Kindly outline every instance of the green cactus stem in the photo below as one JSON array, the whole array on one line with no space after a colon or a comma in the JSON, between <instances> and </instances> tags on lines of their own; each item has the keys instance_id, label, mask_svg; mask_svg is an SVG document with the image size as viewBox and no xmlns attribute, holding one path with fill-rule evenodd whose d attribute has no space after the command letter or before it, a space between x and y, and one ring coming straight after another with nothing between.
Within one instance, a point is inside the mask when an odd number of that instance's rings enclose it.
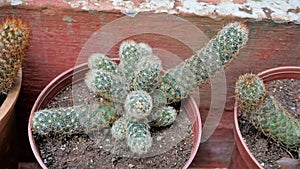
<instances>
[{"instance_id":1,"label":"green cactus stem","mask_svg":"<svg viewBox=\"0 0 300 169\"><path fill-rule=\"evenodd\" d=\"M117 118L115 109L110 104L102 103L104 104L88 105L59 108L45 109L35 112L32 118L32 129L33 133L42 135L46 135L50 133L59 134L77 134L89 132L89 131L101 129L103 127L111 125L115 120Z\"/></svg>"},{"instance_id":2,"label":"green cactus stem","mask_svg":"<svg viewBox=\"0 0 300 169\"><path fill-rule=\"evenodd\" d=\"M96 54L92 54L88 59L88 67L91 69L100 69L110 72L112 72L116 70L117 64L111 60L111 59L104 55L103 54L95 53Z\"/></svg>"},{"instance_id":3,"label":"green cactus stem","mask_svg":"<svg viewBox=\"0 0 300 169\"><path fill-rule=\"evenodd\" d=\"M257 76L253 74L247 74L240 76L236 84L235 91L238 102L242 112L249 121L259 130L267 136L280 143L287 147L300 147L300 123L297 119L290 115L284 107L273 97L268 94L265 88L263 81Z\"/></svg>"},{"instance_id":4,"label":"green cactus stem","mask_svg":"<svg viewBox=\"0 0 300 169\"><path fill-rule=\"evenodd\" d=\"M169 103L177 102L186 97L193 90L199 86L201 86L209 81L210 77L211 78L230 63L239 51L246 43L248 39L248 29L242 23L234 22L236 23L231 23L226 26L219 32L215 38L211 39L207 45L203 48L201 50L197 51L195 55L188 59L184 62L176 67L167 71L162 78L162 83L160 89L166 93L167 99Z\"/></svg>"},{"instance_id":5,"label":"green cactus stem","mask_svg":"<svg viewBox=\"0 0 300 169\"><path fill-rule=\"evenodd\" d=\"M152 99L150 95L147 92L143 91L132 91L126 98L124 105L124 108L127 116L132 118L141 119L145 119L151 113L152 107Z\"/></svg>"},{"instance_id":6,"label":"green cactus stem","mask_svg":"<svg viewBox=\"0 0 300 169\"><path fill-rule=\"evenodd\" d=\"M120 117L119 119L115 121L116 122L112 125L111 132L113 137L118 140L121 140L126 138L127 128L127 119L124 117Z\"/></svg>"},{"instance_id":7,"label":"green cactus stem","mask_svg":"<svg viewBox=\"0 0 300 169\"><path fill-rule=\"evenodd\" d=\"M131 84L131 89L134 90L143 90L147 92L151 92L159 86L160 81L161 77L161 73L162 69L161 61L158 57L151 55L149 55L146 57L141 58L138 64L137 63L137 68L134 73L133 78L130 84Z\"/></svg>"},{"instance_id":8,"label":"green cactus stem","mask_svg":"<svg viewBox=\"0 0 300 169\"><path fill-rule=\"evenodd\" d=\"M146 57L149 55L152 55L152 48L148 45L144 43L139 43L139 44L132 40L127 40L123 42L122 42L119 48L119 53L120 63L118 66L117 72L119 72L123 76L130 81L133 77L138 67L137 64L141 59L141 58Z\"/></svg>"},{"instance_id":9,"label":"green cactus stem","mask_svg":"<svg viewBox=\"0 0 300 169\"><path fill-rule=\"evenodd\" d=\"M167 105L167 99L165 93L158 89L155 89L154 91L150 93L151 98L152 96L153 108L159 108L163 107Z\"/></svg>"},{"instance_id":10,"label":"green cactus stem","mask_svg":"<svg viewBox=\"0 0 300 169\"><path fill-rule=\"evenodd\" d=\"M126 77L130 80L134 73L137 67L136 63L140 58L141 57L140 53L139 46L135 41L131 40L127 40L123 42L122 42L119 48L119 53L120 63L118 67L118 72L122 73L124 77Z\"/></svg>"},{"instance_id":11,"label":"green cactus stem","mask_svg":"<svg viewBox=\"0 0 300 169\"><path fill-rule=\"evenodd\" d=\"M6 94L12 86L14 78L21 67L25 53L25 49L28 45L29 39L29 29L27 25L22 20L18 19L6 19L0 26L0 93Z\"/></svg>"},{"instance_id":12,"label":"green cactus stem","mask_svg":"<svg viewBox=\"0 0 300 169\"><path fill-rule=\"evenodd\" d=\"M177 112L174 107L168 106L157 109L153 109L153 111L151 113L149 118L151 128L152 127L162 127L167 126L171 124L175 121L177 116Z\"/></svg>"},{"instance_id":13,"label":"green cactus stem","mask_svg":"<svg viewBox=\"0 0 300 169\"><path fill-rule=\"evenodd\" d=\"M103 70L98 70L92 69L94 70L91 70L86 74L85 81L86 84L91 91L110 101L124 103L125 99L129 92L130 87L129 86L127 82L121 77L111 72L110 72Z\"/></svg>"},{"instance_id":14,"label":"green cactus stem","mask_svg":"<svg viewBox=\"0 0 300 169\"><path fill-rule=\"evenodd\" d=\"M138 121L129 119L128 121L127 132L126 140L128 145L132 152L139 154L143 154L147 152L152 145L152 139L150 131L150 127L147 122L143 121Z\"/></svg>"}]
</instances>

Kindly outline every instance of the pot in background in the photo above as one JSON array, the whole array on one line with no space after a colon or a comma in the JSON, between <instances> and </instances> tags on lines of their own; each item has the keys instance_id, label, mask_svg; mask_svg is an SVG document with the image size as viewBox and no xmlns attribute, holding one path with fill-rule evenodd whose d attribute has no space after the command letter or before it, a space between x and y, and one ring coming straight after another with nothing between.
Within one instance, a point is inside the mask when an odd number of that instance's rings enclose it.
<instances>
[{"instance_id":1,"label":"pot in background","mask_svg":"<svg viewBox=\"0 0 300 169\"><path fill-rule=\"evenodd\" d=\"M231 158L230 168L235 169L241 168L246 169L246 168L253 169L263 169L263 168L251 153L243 139L239 128L238 119L238 106L237 101L235 101L234 110L234 134L235 142L236 146L233 152L232 159ZM279 67L266 70L258 74L259 77L266 83L275 80L289 79L293 79L300 80L300 67L294 66L287 66L283 67Z\"/></svg>"},{"instance_id":2,"label":"pot in background","mask_svg":"<svg viewBox=\"0 0 300 169\"><path fill-rule=\"evenodd\" d=\"M14 83L12 87L9 91L4 101L0 107L0 157L1 161L0 164L0 168L17 168L17 163L18 163L16 158L17 154L16 149L16 136L17 138L16 132L15 113L14 108L20 92L22 79L22 70L20 69L17 75L14 80Z\"/></svg>"}]
</instances>

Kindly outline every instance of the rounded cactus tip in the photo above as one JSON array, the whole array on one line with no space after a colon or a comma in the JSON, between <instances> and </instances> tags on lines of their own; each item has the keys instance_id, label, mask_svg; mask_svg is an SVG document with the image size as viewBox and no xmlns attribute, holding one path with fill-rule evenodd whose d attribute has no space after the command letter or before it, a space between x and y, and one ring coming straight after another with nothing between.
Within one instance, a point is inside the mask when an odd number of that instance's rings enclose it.
<instances>
[{"instance_id":1,"label":"rounded cactus tip","mask_svg":"<svg viewBox=\"0 0 300 169\"><path fill-rule=\"evenodd\" d=\"M140 54L143 56L153 55L152 54L152 50L151 46L145 43L139 43L140 50Z\"/></svg>"},{"instance_id":2,"label":"rounded cactus tip","mask_svg":"<svg viewBox=\"0 0 300 169\"><path fill-rule=\"evenodd\" d=\"M26 47L28 45L29 39L29 28L28 24L24 22L24 21L19 18L6 18L1 27L3 28L1 29L8 33L8 35L11 35L11 37L8 36L8 38L18 38L15 40L17 40L22 44L22 48Z\"/></svg>"},{"instance_id":3,"label":"rounded cactus tip","mask_svg":"<svg viewBox=\"0 0 300 169\"><path fill-rule=\"evenodd\" d=\"M152 139L150 131L150 126L144 121L137 121L133 119L128 119L127 132L126 141L127 139L127 144L133 153L142 154L147 153L150 148L152 145Z\"/></svg>"},{"instance_id":4,"label":"rounded cactus tip","mask_svg":"<svg viewBox=\"0 0 300 169\"><path fill-rule=\"evenodd\" d=\"M267 94L263 80L256 75L251 73L246 73L248 74L241 75L238 79L235 85L235 94L237 98L241 104L241 106L245 108L249 108L249 107L261 104L262 102L265 98Z\"/></svg>"},{"instance_id":5,"label":"rounded cactus tip","mask_svg":"<svg viewBox=\"0 0 300 169\"><path fill-rule=\"evenodd\" d=\"M153 110L150 115L150 125L154 127L160 127L167 126L175 122L177 116L177 112L175 108L170 106L165 106L165 107L158 109L153 109Z\"/></svg>"},{"instance_id":6,"label":"rounded cactus tip","mask_svg":"<svg viewBox=\"0 0 300 169\"><path fill-rule=\"evenodd\" d=\"M127 130L127 119L125 117L121 117L117 120L116 120L112 126L111 131L112 136L116 139L119 140L125 139Z\"/></svg>"},{"instance_id":7,"label":"rounded cactus tip","mask_svg":"<svg viewBox=\"0 0 300 169\"><path fill-rule=\"evenodd\" d=\"M88 67L91 69L102 69L107 71L111 71L110 72L115 70L117 66L118 65L114 62L110 60L110 58L103 54L99 53L95 53L91 55L90 55L88 59Z\"/></svg>"},{"instance_id":8,"label":"rounded cactus tip","mask_svg":"<svg viewBox=\"0 0 300 169\"><path fill-rule=\"evenodd\" d=\"M235 22L233 22L228 24L223 28L226 29L227 29L231 27L236 29L237 30L244 31L242 32L248 33L249 31L249 30L246 24L238 21Z\"/></svg>"},{"instance_id":9,"label":"rounded cactus tip","mask_svg":"<svg viewBox=\"0 0 300 169\"><path fill-rule=\"evenodd\" d=\"M138 52L139 46L135 41L131 40L126 40L122 42L119 48L119 55L121 60L124 59L126 60L129 59L138 57Z\"/></svg>"},{"instance_id":10,"label":"rounded cactus tip","mask_svg":"<svg viewBox=\"0 0 300 169\"><path fill-rule=\"evenodd\" d=\"M142 90L135 90L137 91L133 91L127 95L124 105L125 110L127 115L130 117L139 119L143 119L147 117L150 113L152 109L152 99L150 95L146 92Z\"/></svg>"}]
</instances>

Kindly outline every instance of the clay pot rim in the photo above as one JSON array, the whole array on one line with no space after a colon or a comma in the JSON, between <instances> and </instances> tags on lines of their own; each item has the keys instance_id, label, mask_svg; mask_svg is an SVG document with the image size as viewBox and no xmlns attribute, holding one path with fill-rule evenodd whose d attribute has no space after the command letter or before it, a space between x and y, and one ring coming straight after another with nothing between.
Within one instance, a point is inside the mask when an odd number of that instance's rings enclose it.
<instances>
[{"instance_id":1,"label":"clay pot rim","mask_svg":"<svg viewBox=\"0 0 300 169\"><path fill-rule=\"evenodd\" d=\"M296 79L300 80L300 67L296 66L280 66L282 67L277 67L269 69L266 70L259 73L258 72L258 76L265 82L268 82L273 80L286 79ZM239 128L238 119L238 106L237 99L235 99L234 110L234 136L236 141L238 140L241 144L243 149L245 150L252 160L256 167L260 169L264 169L259 163L253 155L247 146L247 145L243 139L241 132Z\"/></svg>"},{"instance_id":2,"label":"clay pot rim","mask_svg":"<svg viewBox=\"0 0 300 169\"><path fill-rule=\"evenodd\" d=\"M14 83L12 87L8 93L4 101L0 107L0 124L1 124L3 120L7 118L9 115L8 111L9 112L11 112L13 110L18 98L20 92L22 80L22 70L21 68L18 72L17 76L14 79Z\"/></svg>"},{"instance_id":3,"label":"clay pot rim","mask_svg":"<svg viewBox=\"0 0 300 169\"><path fill-rule=\"evenodd\" d=\"M69 76L73 77L73 79L72 83L75 83L79 81L75 76L76 72L80 72L86 68L87 67L87 63L83 63L67 70L60 74L51 81L42 91L39 95L34 104L31 110L28 123L28 135L31 148L35 157L39 164L43 169L47 169L47 166L44 164L39 152L32 134L31 129L32 122L31 120L34 113L41 105L47 97L46 96L61 83L65 81L71 77ZM187 169L192 162L196 155L201 142L202 128L201 116L200 115L199 109L194 99L190 96L188 96L189 104L192 105L194 111L195 117L196 118L192 128L194 136L193 138L193 142L194 144L189 158L186 162L183 168L183 169ZM114 62L119 62L119 58L111 58L111 60L116 61ZM61 91L57 91L58 94Z\"/></svg>"}]
</instances>

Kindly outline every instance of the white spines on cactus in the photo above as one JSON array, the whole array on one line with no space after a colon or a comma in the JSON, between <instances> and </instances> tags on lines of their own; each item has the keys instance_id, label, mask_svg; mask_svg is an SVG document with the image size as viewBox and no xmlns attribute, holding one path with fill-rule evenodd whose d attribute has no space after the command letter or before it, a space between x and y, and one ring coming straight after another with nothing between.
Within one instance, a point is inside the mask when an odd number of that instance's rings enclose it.
<instances>
[{"instance_id":1,"label":"white spines on cactus","mask_svg":"<svg viewBox=\"0 0 300 169\"><path fill-rule=\"evenodd\" d=\"M184 62L176 67L167 71L162 78L162 83L160 89L165 92L169 103L177 102L186 97L193 89L202 85L206 83L221 70L228 65L239 51L246 43L248 39L248 31L247 27L242 24L238 22L234 22L227 25L219 32L215 38L211 39L207 45L203 48L201 50L197 51L195 55L188 59ZM184 74L187 73L185 77L181 75Z\"/></svg>"},{"instance_id":2,"label":"white spines on cactus","mask_svg":"<svg viewBox=\"0 0 300 169\"><path fill-rule=\"evenodd\" d=\"M45 109L35 112L32 118L32 131L37 134L44 135L51 133L58 134L77 134L84 133L88 131L97 130L103 127L111 125L115 121L116 117L116 112L115 108L111 105L107 103L98 103L100 104L87 105L83 105L71 107L63 107L59 108Z\"/></svg>"},{"instance_id":3,"label":"white spines on cactus","mask_svg":"<svg viewBox=\"0 0 300 169\"><path fill-rule=\"evenodd\" d=\"M91 70L86 74L85 81L86 84L91 91L110 101L123 103L126 97L129 92L129 86L127 82L121 77L111 72L110 72L103 70L98 70L92 69L94 70Z\"/></svg>"},{"instance_id":4,"label":"white spines on cactus","mask_svg":"<svg viewBox=\"0 0 300 169\"><path fill-rule=\"evenodd\" d=\"M127 144L130 148L132 152L139 154L143 154L147 152L152 145L152 139L150 131L150 127L147 122L143 121L130 120L129 118L128 123L127 130L127 134L126 141L127 139Z\"/></svg>"},{"instance_id":5,"label":"white spines on cactus","mask_svg":"<svg viewBox=\"0 0 300 169\"><path fill-rule=\"evenodd\" d=\"M127 128L127 119L125 117L121 117L117 120L116 120L112 126L111 131L113 137L118 140L121 140L126 138Z\"/></svg>"},{"instance_id":6,"label":"white spines on cactus","mask_svg":"<svg viewBox=\"0 0 300 169\"><path fill-rule=\"evenodd\" d=\"M127 116L132 118L141 119L145 119L151 113L152 107L152 99L150 95L147 92L143 91L139 90L141 91L133 91L127 95L124 105L124 108Z\"/></svg>"},{"instance_id":7,"label":"white spines on cactus","mask_svg":"<svg viewBox=\"0 0 300 169\"><path fill-rule=\"evenodd\" d=\"M91 69L100 69L110 72L112 72L116 70L117 64L111 60L111 59L104 55L99 53L95 53L91 55L88 59L88 67Z\"/></svg>"},{"instance_id":8,"label":"white spines on cactus","mask_svg":"<svg viewBox=\"0 0 300 169\"><path fill-rule=\"evenodd\" d=\"M139 46L135 41L131 40L127 40L123 42L122 42L119 48L119 53L120 63L118 67L118 72L122 73L122 75L128 79L131 79L132 75L133 77L134 72L137 68L136 62L140 59L141 55L140 56Z\"/></svg>"},{"instance_id":9,"label":"white spines on cactus","mask_svg":"<svg viewBox=\"0 0 300 169\"><path fill-rule=\"evenodd\" d=\"M160 91L162 90L156 89L154 91L150 93L150 95L152 98L153 108L158 108L163 107L167 105L167 98L165 92Z\"/></svg>"},{"instance_id":10,"label":"white spines on cactus","mask_svg":"<svg viewBox=\"0 0 300 169\"><path fill-rule=\"evenodd\" d=\"M147 56L152 55L152 48L147 44L143 43L139 43L139 52L142 57L146 57Z\"/></svg>"},{"instance_id":11,"label":"white spines on cactus","mask_svg":"<svg viewBox=\"0 0 300 169\"><path fill-rule=\"evenodd\" d=\"M133 78L130 84L131 84L131 89L134 90L143 90L147 92L151 92L158 87L160 83L161 77L162 66L161 61L157 56L149 55L146 57L142 57L139 61L137 65L137 69L135 71L133 75Z\"/></svg>"},{"instance_id":12,"label":"white spines on cactus","mask_svg":"<svg viewBox=\"0 0 300 169\"><path fill-rule=\"evenodd\" d=\"M153 111L151 113L149 119L151 128L152 127L162 127L167 126L171 124L175 121L177 116L177 112L175 108L170 106L166 106L158 109L153 109Z\"/></svg>"}]
</instances>

